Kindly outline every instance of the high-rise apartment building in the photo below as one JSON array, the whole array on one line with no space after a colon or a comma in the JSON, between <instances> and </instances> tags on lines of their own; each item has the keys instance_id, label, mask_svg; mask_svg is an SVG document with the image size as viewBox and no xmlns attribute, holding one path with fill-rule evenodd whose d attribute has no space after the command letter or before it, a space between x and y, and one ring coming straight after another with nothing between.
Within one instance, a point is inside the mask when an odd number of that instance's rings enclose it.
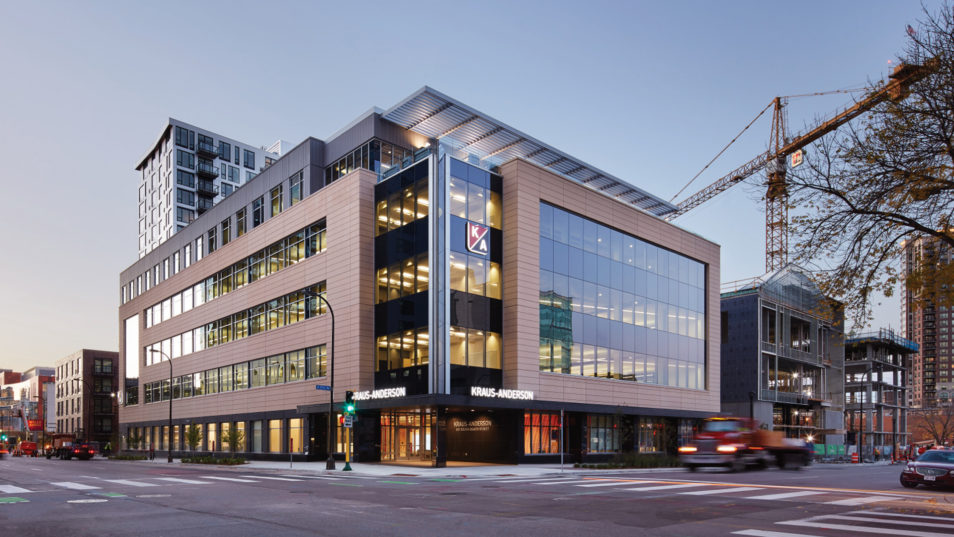
<instances>
[{"instance_id":1,"label":"high-rise apartment building","mask_svg":"<svg viewBox=\"0 0 954 537\"><path fill-rule=\"evenodd\" d=\"M719 246L662 219L675 206L430 88L424 88L389 110L371 110L325 141L308 137L251 181L121 273L122 301L119 312L123 398L119 421L122 434L160 450L186 451L185 430L192 425L201 427L200 451L235 450L253 458L322 458L350 447L361 461L414 461L440 465L450 461L514 461L605 460L623 451L675 453L680 441L690 438L693 421L719 410ZM349 390L355 392L358 418L350 435L337 407ZM226 445L232 430L243 431L244 441Z\"/></svg>"},{"instance_id":2,"label":"high-rise apartment building","mask_svg":"<svg viewBox=\"0 0 954 537\"><path fill-rule=\"evenodd\" d=\"M911 356L909 402L911 407L934 407L940 400L949 401L954 397L954 357L951 340L954 323L951 308L937 299L937 293L949 293L950 289L928 283L924 291L918 292L905 289L902 301L902 320L904 324L904 337L918 344L920 350ZM922 236L906 242L903 246L902 269L905 277L918 269L922 263L947 264L953 259L951 248L932 237Z\"/></svg>"},{"instance_id":3,"label":"high-rise apartment building","mask_svg":"<svg viewBox=\"0 0 954 537\"><path fill-rule=\"evenodd\" d=\"M217 202L227 197L237 188L248 181L279 157L283 142L279 141L268 148L257 148L171 118L153 145L135 167L141 175L138 197L139 254L141 258L209 209Z\"/></svg>"}]
</instances>

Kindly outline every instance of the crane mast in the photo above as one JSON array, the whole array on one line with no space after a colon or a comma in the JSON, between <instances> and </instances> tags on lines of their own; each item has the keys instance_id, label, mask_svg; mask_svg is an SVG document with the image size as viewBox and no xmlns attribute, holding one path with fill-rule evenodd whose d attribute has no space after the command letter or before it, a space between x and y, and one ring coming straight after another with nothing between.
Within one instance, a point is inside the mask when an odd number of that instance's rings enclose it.
<instances>
[{"instance_id":1,"label":"crane mast","mask_svg":"<svg viewBox=\"0 0 954 537\"><path fill-rule=\"evenodd\" d=\"M932 70L934 62L930 60L923 65L903 64L896 67L886 83L881 84L852 106L806 132L791 139L785 136L785 98L775 97L769 150L761 154L678 203L678 210L666 216L666 220L672 220L699 206L764 168L766 172L766 272L782 268L788 261L788 191L786 177L788 156L886 100L900 100L907 96L908 87L926 76Z\"/></svg>"}]
</instances>

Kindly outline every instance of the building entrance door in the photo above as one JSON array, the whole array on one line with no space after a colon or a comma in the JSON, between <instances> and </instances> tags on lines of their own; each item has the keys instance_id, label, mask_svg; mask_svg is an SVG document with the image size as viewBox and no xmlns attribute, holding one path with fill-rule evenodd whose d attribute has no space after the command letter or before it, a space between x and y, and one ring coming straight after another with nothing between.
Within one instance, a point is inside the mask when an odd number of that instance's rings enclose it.
<instances>
[{"instance_id":1,"label":"building entrance door","mask_svg":"<svg viewBox=\"0 0 954 537\"><path fill-rule=\"evenodd\" d=\"M381 461L423 461L431 459L432 444L433 414L428 410L413 409L405 410L381 411Z\"/></svg>"}]
</instances>

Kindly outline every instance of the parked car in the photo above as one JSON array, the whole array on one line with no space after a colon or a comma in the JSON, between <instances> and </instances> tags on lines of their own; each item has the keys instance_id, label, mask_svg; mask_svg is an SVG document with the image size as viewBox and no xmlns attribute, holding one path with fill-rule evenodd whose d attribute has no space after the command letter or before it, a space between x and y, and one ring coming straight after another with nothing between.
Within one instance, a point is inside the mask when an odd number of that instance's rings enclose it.
<instances>
[{"instance_id":1,"label":"parked car","mask_svg":"<svg viewBox=\"0 0 954 537\"><path fill-rule=\"evenodd\" d=\"M954 486L954 451L946 449L933 449L924 452L915 460L908 462L905 466L900 476L900 484L907 488L914 488L919 485L936 486Z\"/></svg>"}]
</instances>

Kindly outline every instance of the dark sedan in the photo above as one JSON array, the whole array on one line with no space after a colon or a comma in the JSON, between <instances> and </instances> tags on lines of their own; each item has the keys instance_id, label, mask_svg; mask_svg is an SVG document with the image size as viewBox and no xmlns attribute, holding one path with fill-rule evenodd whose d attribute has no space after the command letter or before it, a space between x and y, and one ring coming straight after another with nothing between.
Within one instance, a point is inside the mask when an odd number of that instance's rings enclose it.
<instances>
[{"instance_id":1,"label":"dark sedan","mask_svg":"<svg viewBox=\"0 0 954 537\"><path fill-rule=\"evenodd\" d=\"M900 476L900 482L904 487L913 488L920 484L924 485L954 487L954 450L928 450L915 460L907 463Z\"/></svg>"}]
</instances>

